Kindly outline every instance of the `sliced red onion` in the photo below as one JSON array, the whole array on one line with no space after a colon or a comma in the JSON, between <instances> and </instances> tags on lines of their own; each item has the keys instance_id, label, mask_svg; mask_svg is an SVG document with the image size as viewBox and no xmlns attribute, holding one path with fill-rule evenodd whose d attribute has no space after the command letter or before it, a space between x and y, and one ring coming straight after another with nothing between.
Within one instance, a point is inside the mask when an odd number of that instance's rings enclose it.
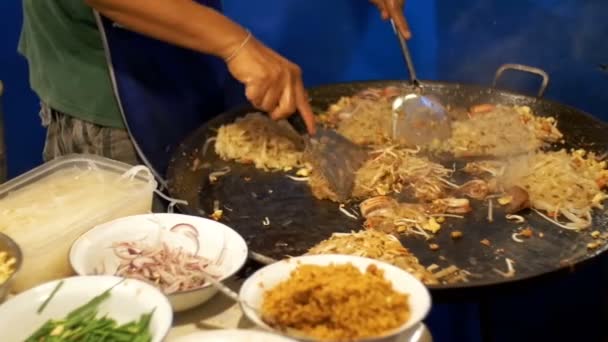
<instances>
[{"instance_id":1,"label":"sliced red onion","mask_svg":"<svg viewBox=\"0 0 608 342\"><path fill-rule=\"evenodd\" d=\"M195 249L193 253L193 255L198 255L198 254L200 250L200 245L199 240L197 235L194 235L189 232L186 232L185 235L191 239L195 245Z\"/></svg>"},{"instance_id":2,"label":"sliced red onion","mask_svg":"<svg viewBox=\"0 0 608 342\"><path fill-rule=\"evenodd\" d=\"M170 231L178 233L179 232L188 231L197 236L199 235L198 231L193 225L185 223L180 223L173 226L173 227L169 229Z\"/></svg>"},{"instance_id":3,"label":"sliced red onion","mask_svg":"<svg viewBox=\"0 0 608 342\"><path fill-rule=\"evenodd\" d=\"M162 280L166 282L167 283L173 283L176 281L176 277L168 272L166 272L162 270L158 270L158 274Z\"/></svg>"},{"instance_id":4,"label":"sliced red onion","mask_svg":"<svg viewBox=\"0 0 608 342\"><path fill-rule=\"evenodd\" d=\"M126 271L130 268L130 264L125 264L127 265L123 265L119 266L115 274L117 275L121 275L125 273L125 271Z\"/></svg>"},{"instance_id":5,"label":"sliced red onion","mask_svg":"<svg viewBox=\"0 0 608 342\"><path fill-rule=\"evenodd\" d=\"M199 233L197 229L192 225L185 223L179 223L172 227L169 231L176 233L180 233L192 240L195 246L193 254L197 255L200 249L200 244L198 239Z\"/></svg>"},{"instance_id":6,"label":"sliced red onion","mask_svg":"<svg viewBox=\"0 0 608 342\"><path fill-rule=\"evenodd\" d=\"M222 263L223 263L224 258L227 248L223 247L222 248L220 252L220 253L214 263L214 264L218 265Z\"/></svg>"},{"instance_id":7,"label":"sliced red onion","mask_svg":"<svg viewBox=\"0 0 608 342\"><path fill-rule=\"evenodd\" d=\"M131 254L127 248L123 247L114 247L113 250L114 254L119 258L125 260L132 260L134 259L139 255L135 254Z\"/></svg>"},{"instance_id":8,"label":"sliced red onion","mask_svg":"<svg viewBox=\"0 0 608 342\"><path fill-rule=\"evenodd\" d=\"M212 262L200 256L184 250L180 247L174 248L161 241L154 245L145 245L143 241L113 243L114 253L119 257L120 262L114 274L127 278L133 278L145 281L159 287L166 295L179 291L190 290L202 287L206 284L203 272L217 276L218 272L210 267ZM193 232L190 225L181 225L176 230L195 242L197 254L199 247L198 237Z\"/></svg>"},{"instance_id":9,"label":"sliced red onion","mask_svg":"<svg viewBox=\"0 0 608 342\"><path fill-rule=\"evenodd\" d=\"M174 283L163 289L164 293L168 295L176 292L180 289L181 282L174 282Z\"/></svg>"},{"instance_id":10,"label":"sliced red onion","mask_svg":"<svg viewBox=\"0 0 608 342\"><path fill-rule=\"evenodd\" d=\"M141 254L141 250L131 247L128 247L127 250L129 253L129 254L133 255L137 255Z\"/></svg>"},{"instance_id":11,"label":"sliced red onion","mask_svg":"<svg viewBox=\"0 0 608 342\"><path fill-rule=\"evenodd\" d=\"M149 257L145 257L141 256L143 257L138 257L132 260L132 265L137 268L143 268L151 264L156 264L156 261L153 259Z\"/></svg>"}]
</instances>

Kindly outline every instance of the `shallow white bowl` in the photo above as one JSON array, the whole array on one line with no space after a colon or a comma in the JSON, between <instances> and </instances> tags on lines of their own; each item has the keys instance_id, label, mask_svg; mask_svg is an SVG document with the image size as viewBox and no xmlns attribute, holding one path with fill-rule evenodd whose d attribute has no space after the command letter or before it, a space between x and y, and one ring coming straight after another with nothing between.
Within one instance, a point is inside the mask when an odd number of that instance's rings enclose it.
<instances>
[{"instance_id":1,"label":"shallow white bowl","mask_svg":"<svg viewBox=\"0 0 608 342\"><path fill-rule=\"evenodd\" d=\"M235 342L239 341L248 342L295 342L295 340L274 334L253 330L228 329L226 330L216 330L196 332L188 335L173 339L172 342Z\"/></svg>"},{"instance_id":2,"label":"shallow white bowl","mask_svg":"<svg viewBox=\"0 0 608 342\"><path fill-rule=\"evenodd\" d=\"M410 319L399 328L380 338L366 339L366 341L402 341L414 332L418 325L427 315L431 307L431 299L427 288L417 279L406 271L386 263L367 258L345 255L328 255L313 255L296 257L280 261L262 268L247 279L241 288L239 296L249 305L242 306L242 310L251 321L261 328L272 331L273 329L262 320L258 313L261 307L264 292L274 287L279 283L288 279L292 271L302 264L309 264L322 265L350 263L363 271L371 264L375 264L379 268L383 270L385 278L390 281L396 291L408 294L411 313Z\"/></svg>"},{"instance_id":3,"label":"shallow white bowl","mask_svg":"<svg viewBox=\"0 0 608 342\"><path fill-rule=\"evenodd\" d=\"M89 275L101 271L110 274L114 274L121 260L113 252L111 245L115 242L120 242L140 240L153 241L160 239L171 246L192 250L194 246L191 240L181 234L167 234L166 231L177 224L184 223L194 226L199 234L198 238L200 245L199 255L210 260L217 260L222 255L218 268L221 274L220 282L227 279L236 273L244 264L247 259L248 251L246 244L242 237L232 229L218 222L199 217L179 214L146 214L122 218L95 227L76 240L70 251L70 262L77 275ZM179 312L195 307L209 300L217 291L213 286L207 284L201 288L173 293L168 296L174 311ZM103 264L105 269L100 269Z\"/></svg>"},{"instance_id":4,"label":"shallow white bowl","mask_svg":"<svg viewBox=\"0 0 608 342\"><path fill-rule=\"evenodd\" d=\"M60 280L45 283L20 294L0 306L0 339L4 342L12 342L23 341L50 319L62 319L70 312L122 281L124 281L112 289L110 297L100 305L99 317L106 314L120 323L125 323L139 319L141 315L155 309L150 325L153 342L161 342L171 329L173 313L170 304L167 299L158 289L141 281L110 276L87 276L83 277L72 277L63 279L64 283L49 302L41 314L36 313L39 308L51 294Z\"/></svg>"}]
</instances>

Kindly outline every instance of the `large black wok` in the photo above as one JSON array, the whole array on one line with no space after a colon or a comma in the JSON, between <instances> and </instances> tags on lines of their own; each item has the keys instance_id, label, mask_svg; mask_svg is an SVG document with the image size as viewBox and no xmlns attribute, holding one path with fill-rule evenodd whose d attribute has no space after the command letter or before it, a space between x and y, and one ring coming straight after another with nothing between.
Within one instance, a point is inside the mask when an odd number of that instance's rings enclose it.
<instances>
[{"instance_id":1,"label":"large black wok","mask_svg":"<svg viewBox=\"0 0 608 342\"><path fill-rule=\"evenodd\" d=\"M222 221L238 231L246 240L255 259L264 263L289 255L299 255L318 242L330 236L332 232L346 232L360 229L362 222L349 219L340 213L335 203L314 199L305 184L292 181L280 173L264 173L249 166L221 161L211 147L204 157L202 153L204 142L215 135L215 131L220 125L232 122L238 117L253 111L253 108L240 108L222 114L196 130L178 148L168 170L169 191L172 196L189 201L187 205L179 207L186 213L207 216L212 212L214 201L218 201L224 214ZM453 264L474 274L469 282L430 287L435 294L476 291L482 288L520 284L525 280L569 270L597 256L608 248L604 245L594 250L587 250L587 244L592 241L589 231L578 233L558 228L532 213L523 214L535 232L544 234L543 239L537 236L522 243L515 243L510 236L518 226L506 221L499 208L495 215L496 220L491 224L486 221L487 209L480 203L474 203L475 211L462 220L450 220L434 240L440 247L439 251L430 251L427 241L410 237L401 238L402 242L427 266L434 263L443 266ZM484 103L529 105L537 114L555 116L559 122L558 127L565 134L565 148L583 148L602 153L608 150L608 125L577 109L541 98L548 81L548 76L540 70L516 65L507 65L498 70L496 77L509 68L537 73L543 77L543 83L537 97L529 96L480 86L440 82L423 82L423 93L437 97L445 104L455 107ZM347 96L369 87L383 87L391 85L408 86L402 81L369 81L327 85L312 88L309 92L314 108L323 109L343 96ZM193 171L192 163L195 158L211 164L214 171L229 164L232 171L212 186L208 180L209 168ZM608 213L596 212L592 230L607 231ZM516 275L511 278L502 277L494 269L506 271L505 257L515 261ZM448 236L451 230L461 230L464 234L462 239L455 241ZM483 238L491 241L490 248L479 243Z\"/></svg>"}]
</instances>

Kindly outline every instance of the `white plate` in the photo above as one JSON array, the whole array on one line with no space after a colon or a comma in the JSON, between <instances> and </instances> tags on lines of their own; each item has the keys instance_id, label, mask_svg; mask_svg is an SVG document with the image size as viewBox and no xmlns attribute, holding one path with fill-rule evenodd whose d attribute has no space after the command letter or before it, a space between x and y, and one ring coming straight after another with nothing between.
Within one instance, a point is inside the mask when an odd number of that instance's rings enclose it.
<instances>
[{"instance_id":1,"label":"white plate","mask_svg":"<svg viewBox=\"0 0 608 342\"><path fill-rule=\"evenodd\" d=\"M192 250L195 246L192 240L181 234L170 234L166 231L175 225L182 223L189 224L195 227L199 234L198 238L200 246L198 255L210 260L217 260L221 254L221 262L217 268L222 275L220 279L222 281L237 273L247 260L248 250L246 243L238 233L225 225L215 221L195 216L176 214L148 214L125 217L100 225L90 230L75 241L70 251L70 263L77 274L82 275L94 274L104 265L105 274L114 274L121 260L112 252L112 243L141 240L155 243L159 239L171 246ZM179 292L169 295L169 299L175 312L186 310L204 303L217 293L216 289L209 284L194 290Z\"/></svg>"},{"instance_id":2,"label":"white plate","mask_svg":"<svg viewBox=\"0 0 608 342\"><path fill-rule=\"evenodd\" d=\"M431 298L427 289L419 280L409 273L392 265L372 259L347 255L311 255L296 257L280 261L260 269L246 280L240 290L240 298L259 311L261 307L264 292L274 287L280 282L288 279L292 271L302 264L309 264L322 265L350 263L364 272L371 263L384 271L385 278L390 281L396 291L408 294L411 315L407 322L387 336L381 341L402 341L406 335L411 335L428 313L431 307ZM272 330L251 307L243 306L242 310L249 319L258 326L267 330Z\"/></svg>"},{"instance_id":3,"label":"white plate","mask_svg":"<svg viewBox=\"0 0 608 342\"><path fill-rule=\"evenodd\" d=\"M45 302L60 280L46 283L22 293L6 302L0 306L0 333L2 342L22 342L50 319L62 319L70 312L117 284L124 279L111 276L86 276L67 278L63 279L64 283L51 300L41 314L36 313L40 306ZM113 289L109 298L100 305L99 316L107 315L120 323L125 323L139 319L141 315L155 309L150 325L150 329L154 342L161 342L168 333L172 323L172 309L166 297L154 287L143 282L135 280L125 280Z\"/></svg>"},{"instance_id":4,"label":"white plate","mask_svg":"<svg viewBox=\"0 0 608 342\"><path fill-rule=\"evenodd\" d=\"M171 340L174 342L296 342L295 340L265 332L250 330L228 329L230 330L218 330L199 332L194 333Z\"/></svg>"}]
</instances>

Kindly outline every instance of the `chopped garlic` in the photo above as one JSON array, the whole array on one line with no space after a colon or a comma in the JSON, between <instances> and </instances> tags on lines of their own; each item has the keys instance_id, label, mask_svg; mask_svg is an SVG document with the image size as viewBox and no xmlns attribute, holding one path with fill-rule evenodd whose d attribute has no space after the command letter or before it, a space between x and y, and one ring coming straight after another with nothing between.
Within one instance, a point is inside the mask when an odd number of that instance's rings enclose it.
<instances>
[{"instance_id":1,"label":"chopped garlic","mask_svg":"<svg viewBox=\"0 0 608 342\"><path fill-rule=\"evenodd\" d=\"M223 210L219 209L217 210L216 210L209 216L214 220L218 221L222 218L223 214Z\"/></svg>"},{"instance_id":2,"label":"chopped garlic","mask_svg":"<svg viewBox=\"0 0 608 342\"><path fill-rule=\"evenodd\" d=\"M464 234L460 231L452 231L450 235L452 239L458 239L462 237L463 235Z\"/></svg>"},{"instance_id":3,"label":"chopped garlic","mask_svg":"<svg viewBox=\"0 0 608 342\"><path fill-rule=\"evenodd\" d=\"M592 199L592 204L601 204L601 203L605 198L606 200L606 195L603 193L597 193Z\"/></svg>"},{"instance_id":4,"label":"chopped garlic","mask_svg":"<svg viewBox=\"0 0 608 342\"><path fill-rule=\"evenodd\" d=\"M14 273L14 265L16 261L14 257L9 257L8 253L4 251L3 251L1 252L0 253L0 284L2 284L7 281L10 276Z\"/></svg>"},{"instance_id":5,"label":"chopped garlic","mask_svg":"<svg viewBox=\"0 0 608 342\"><path fill-rule=\"evenodd\" d=\"M505 196L497 199L498 203L501 205L505 205L509 204L512 200L512 196Z\"/></svg>"},{"instance_id":6,"label":"chopped garlic","mask_svg":"<svg viewBox=\"0 0 608 342\"><path fill-rule=\"evenodd\" d=\"M301 168L303 169L299 169L296 173L297 176L306 177L310 175L310 170L306 168Z\"/></svg>"},{"instance_id":7,"label":"chopped garlic","mask_svg":"<svg viewBox=\"0 0 608 342\"><path fill-rule=\"evenodd\" d=\"M425 230L432 232L430 233L435 233L439 231L441 227L439 223L434 219L436 218L431 217L426 223L422 224L422 228Z\"/></svg>"},{"instance_id":8,"label":"chopped garlic","mask_svg":"<svg viewBox=\"0 0 608 342\"><path fill-rule=\"evenodd\" d=\"M574 151L573 150L573 155L583 157L586 155L586 151L583 149L579 149Z\"/></svg>"},{"instance_id":9,"label":"chopped garlic","mask_svg":"<svg viewBox=\"0 0 608 342\"><path fill-rule=\"evenodd\" d=\"M61 335L64 331L64 325L58 325L51 331L50 336L56 337Z\"/></svg>"}]
</instances>

